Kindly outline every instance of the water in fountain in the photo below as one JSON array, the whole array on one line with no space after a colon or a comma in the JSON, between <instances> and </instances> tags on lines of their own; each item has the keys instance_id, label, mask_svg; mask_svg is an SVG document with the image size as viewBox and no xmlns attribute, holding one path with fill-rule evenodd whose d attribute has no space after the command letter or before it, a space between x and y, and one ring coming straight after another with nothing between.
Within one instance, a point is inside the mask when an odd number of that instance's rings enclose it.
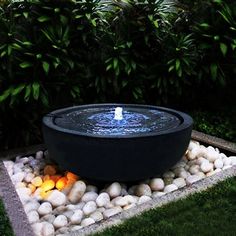
<instances>
[{"instance_id":1,"label":"water in fountain","mask_svg":"<svg viewBox=\"0 0 236 236\"><path fill-rule=\"evenodd\" d=\"M80 132L86 134L101 136L130 136L139 134L143 134L153 132L159 132L164 131L175 128L181 124L182 120L178 117L170 113L156 109L148 109L140 107L131 107L106 107L100 108L100 107L81 109L83 110L78 110L67 113L55 118L54 123L60 127L71 130Z\"/></svg>"}]
</instances>

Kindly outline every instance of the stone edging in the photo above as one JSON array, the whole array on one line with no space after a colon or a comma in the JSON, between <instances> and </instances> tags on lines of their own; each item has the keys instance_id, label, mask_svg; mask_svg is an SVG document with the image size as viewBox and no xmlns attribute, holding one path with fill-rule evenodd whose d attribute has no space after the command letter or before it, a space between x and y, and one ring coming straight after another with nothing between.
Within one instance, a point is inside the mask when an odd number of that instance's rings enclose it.
<instances>
[{"instance_id":1,"label":"stone edging","mask_svg":"<svg viewBox=\"0 0 236 236\"><path fill-rule=\"evenodd\" d=\"M0 197L1 197L3 201L9 218L14 232L15 236L34 236L34 234L31 226L30 225L21 202L18 196L10 178L4 165L2 161L0 161L0 179L1 177L0 186Z\"/></svg>"}]
</instances>

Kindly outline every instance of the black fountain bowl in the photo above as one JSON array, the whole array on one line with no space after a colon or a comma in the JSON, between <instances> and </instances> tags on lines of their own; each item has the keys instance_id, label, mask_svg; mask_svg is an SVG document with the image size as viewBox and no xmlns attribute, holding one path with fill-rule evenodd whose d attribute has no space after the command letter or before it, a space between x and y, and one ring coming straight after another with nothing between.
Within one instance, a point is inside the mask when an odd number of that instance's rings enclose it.
<instances>
[{"instance_id":1,"label":"black fountain bowl","mask_svg":"<svg viewBox=\"0 0 236 236\"><path fill-rule=\"evenodd\" d=\"M95 104L93 105L87 105L72 107L54 111L43 118L43 130L44 140L49 152L51 158L57 162L59 166L66 170L76 173L80 176L89 179L99 181L133 181L140 180L155 176L162 173L170 168L174 165L181 159L185 152L189 143L191 136L193 122L191 117L184 113L170 109L161 107L141 105L111 104ZM105 136L103 137L95 135L80 133L80 132L59 127L54 121L55 117L68 113L77 109L84 109L96 107L107 107L105 106L138 107L150 109L155 109L173 114L181 120L181 124L174 128L165 131L148 133L132 136Z\"/></svg>"}]
</instances>

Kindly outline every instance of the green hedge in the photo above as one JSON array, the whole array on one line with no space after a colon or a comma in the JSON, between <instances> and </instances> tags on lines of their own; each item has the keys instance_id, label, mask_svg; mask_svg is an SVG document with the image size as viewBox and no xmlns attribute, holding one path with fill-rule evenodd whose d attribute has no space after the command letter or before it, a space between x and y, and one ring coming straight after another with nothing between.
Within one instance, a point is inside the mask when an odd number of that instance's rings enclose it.
<instances>
[{"instance_id":1,"label":"green hedge","mask_svg":"<svg viewBox=\"0 0 236 236\"><path fill-rule=\"evenodd\" d=\"M72 1L68 0L26 0L22 2L9 3L1 0L0 18L0 137L2 134L1 148L7 148L41 142L41 134L40 129L42 115L59 107L77 104L100 102L124 102L158 104L164 104L168 106L193 106L209 97L209 91L213 91L213 101L225 102L218 94L227 95L231 92L230 102L235 96L233 90L235 85L236 63L236 4L225 0L195 0L191 1L183 0L176 4L166 3L162 0L149 0L117 1L101 2L97 0Z\"/></svg>"}]
</instances>

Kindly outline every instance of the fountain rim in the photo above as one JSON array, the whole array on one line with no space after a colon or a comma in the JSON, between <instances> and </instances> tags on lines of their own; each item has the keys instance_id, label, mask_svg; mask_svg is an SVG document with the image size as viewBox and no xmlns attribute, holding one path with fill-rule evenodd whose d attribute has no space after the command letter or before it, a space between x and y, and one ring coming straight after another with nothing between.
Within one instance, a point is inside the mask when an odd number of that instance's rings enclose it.
<instances>
[{"instance_id":1,"label":"fountain rim","mask_svg":"<svg viewBox=\"0 0 236 236\"><path fill-rule=\"evenodd\" d=\"M103 139L122 139L150 137L157 136L174 133L188 128L194 123L192 117L185 113L174 109L159 106L149 105L138 104L106 103L99 103L97 104L88 104L68 107L60 109L55 110L49 113L44 116L42 122L44 126L51 129L62 133L79 136L86 137ZM75 111L79 108L81 110L85 108L89 108L110 107L110 106L119 107L129 107L140 108L153 109L163 111L171 114L179 118L181 122L177 127L166 130L153 132L136 134L122 135L99 135L77 131L69 129L64 128L59 126L54 123L54 119L60 114L67 113Z\"/></svg>"}]
</instances>

